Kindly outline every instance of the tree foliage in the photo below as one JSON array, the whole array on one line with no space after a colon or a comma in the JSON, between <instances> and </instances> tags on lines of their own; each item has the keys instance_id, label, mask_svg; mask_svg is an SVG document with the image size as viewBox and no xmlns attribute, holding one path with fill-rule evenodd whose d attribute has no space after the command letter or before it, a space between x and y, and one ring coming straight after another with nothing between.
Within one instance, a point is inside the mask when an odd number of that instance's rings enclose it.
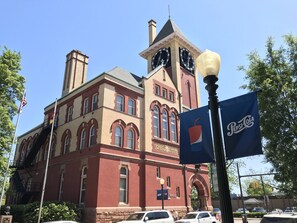
<instances>
[{"instance_id":1,"label":"tree foliage","mask_svg":"<svg viewBox=\"0 0 297 223\"><path fill-rule=\"evenodd\" d=\"M248 183L247 192L248 195L251 196L258 196L271 195L273 190L273 187L270 185L266 183L264 183L264 189L263 191L263 186L261 182L258 180L253 180ZM264 191L265 189L265 193L264 195Z\"/></svg>"},{"instance_id":2,"label":"tree foliage","mask_svg":"<svg viewBox=\"0 0 297 223\"><path fill-rule=\"evenodd\" d=\"M251 52L248 56L249 64L246 68L242 66L238 69L245 72L245 76L248 83L242 87L251 91L260 90L258 97L262 137L264 137L264 152L267 161L271 163L276 172L275 179L282 183L281 189L288 194L297 196L297 173L296 169L297 157L297 80L297 38L291 34L284 36L285 46L281 46L276 50L273 38L268 38L266 45L266 54L264 58L260 57L257 51Z\"/></svg>"},{"instance_id":3,"label":"tree foliage","mask_svg":"<svg viewBox=\"0 0 297 223\"><path fill-rule=\"evenodd\" d=\"M20 60L21 62L21 57L20 53L13 52L5 47L0 54L0 118L0 167L1 175L2 177L5 170L6 172L7 162L6 158L9 151L12 141L14 129L13 121L13 117L17 114L18 109L17 100L21 101L25 81L24 77L19 74L19 72L21 69Z\"/></svg>"}]
</instances>

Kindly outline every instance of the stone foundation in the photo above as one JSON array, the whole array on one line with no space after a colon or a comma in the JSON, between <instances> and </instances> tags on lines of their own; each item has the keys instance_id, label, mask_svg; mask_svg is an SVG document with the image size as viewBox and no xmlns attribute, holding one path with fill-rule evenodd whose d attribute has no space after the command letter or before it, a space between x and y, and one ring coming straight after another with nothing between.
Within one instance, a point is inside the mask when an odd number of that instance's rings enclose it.
<instances>
[{"instance_id":1,"label":"stone foundation","mask_svg":"<svg viewBox=\"0 0 297 223\"><path fill-rule=\"evenodd\" d=\"M139 207L128 207L122 208L118 207L120 208L88 208L84 209L83 214L83 223L114 223L127 219L127 218L130 214L135 212L138 211L144 211ZM171 207L167 209L170 210L177 210L179 217L180 218L186 214L186 208L182 207ZM161 208L148 208L145 210L156 210Z\"/></svg>"}]
</instances>

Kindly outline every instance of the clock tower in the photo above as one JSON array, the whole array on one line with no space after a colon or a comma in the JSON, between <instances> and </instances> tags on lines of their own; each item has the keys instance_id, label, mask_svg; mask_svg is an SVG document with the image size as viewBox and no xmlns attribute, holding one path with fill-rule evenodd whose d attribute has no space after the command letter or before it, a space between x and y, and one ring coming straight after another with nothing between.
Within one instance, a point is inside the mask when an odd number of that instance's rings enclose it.
<instances>
[{"instance_id":1,"label":"clock tower","mask_svg":"<svg viewBox=\"0 0 297 223\"><path fill-rule=\"evenodd\" d=\"M180 99L182 107L182 111L184 111L195 108L200 106L200 101L198 80L197 76L196 61L201 52L202 51L198 48L187 39L173 21L169 19L157 35L156 29L156 23L153 19L148 22L149 26L149 47L139 54L148 61L147 65L148 73L153 72L157 67L162 66L164 67L175 85L180 95Z\"/></svg>"}]
</instances>

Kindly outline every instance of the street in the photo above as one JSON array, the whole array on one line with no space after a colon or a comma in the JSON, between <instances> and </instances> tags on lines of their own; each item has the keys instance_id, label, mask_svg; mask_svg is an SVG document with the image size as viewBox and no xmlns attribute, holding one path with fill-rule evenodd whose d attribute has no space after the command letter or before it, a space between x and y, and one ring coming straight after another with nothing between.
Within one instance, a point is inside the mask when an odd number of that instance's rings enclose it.
<instances>
[{"instance_id":1,"label":"street","mask_svg":"<svg viewBox=\"0 0 297 223\"><path fill-rule=\"evenodd\" d=\"M261 219L262 218L248 218L247 221L248 219L248 223L260 223ZM243 222L241 218L234 218L234 223L242 223Z\"/></svg>"}]
</instances>

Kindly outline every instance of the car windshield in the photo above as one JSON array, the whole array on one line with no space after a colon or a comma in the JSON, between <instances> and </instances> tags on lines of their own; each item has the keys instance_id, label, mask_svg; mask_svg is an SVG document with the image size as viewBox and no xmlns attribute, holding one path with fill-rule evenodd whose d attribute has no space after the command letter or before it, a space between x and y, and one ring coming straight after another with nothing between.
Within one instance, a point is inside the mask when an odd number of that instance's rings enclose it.
<instances>
[{"instance_id":1,"label":"car windshield","mask_svg":"<svg viewBox=\"0 0 297 223\"><path fill-rule=\"evenodd\" d=\"M195 219L197 215L198 214L192 213L188 213L190 214L186 214L183 218L184 219Z\"/></svg>"},{"instance_id":2,"label":"car windshield","mask_svg":"<svg viewBox=\"0 0 297 223\"><path fill-rule=\"evenodd\" d=\"M137 220L141 220L143 217L145 213L133 213L135 214L131 214L127 219L128 220L132 220L130 221Z\"/></svg>"}]
</instances>

